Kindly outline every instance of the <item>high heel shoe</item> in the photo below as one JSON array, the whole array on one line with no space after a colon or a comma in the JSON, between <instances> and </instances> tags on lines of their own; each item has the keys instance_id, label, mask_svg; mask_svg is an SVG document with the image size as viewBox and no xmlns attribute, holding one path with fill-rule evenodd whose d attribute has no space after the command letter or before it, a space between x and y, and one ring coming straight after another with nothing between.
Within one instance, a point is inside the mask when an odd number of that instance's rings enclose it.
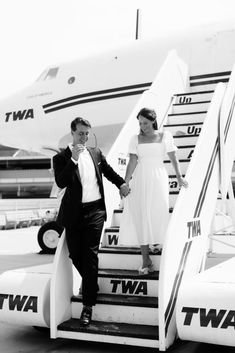
<instances>
[{"instance_id":1,"label":"high heel shoe","mask_svg":"<svg viewBox=\"0 0 235 353\"><path fill-rule=\"evenodd\" d=\"M138 270L139 274L142 275L146 275L150 273L154 272L154 266L152 262L146 267L140 267Z\"/></svg>"},{"instance_id":2,"label":"high heel shoe","mask_svg":"<svg viewBox=\"0 0 235 353\"><path fill-rule=\"evenodd\" d=\"M162 246L158 244L154 245L153 244L150 248L150 249L152 252L153 253L159 255L161 255L162 251Z\"/></svg>"},{"instance_id":3,"label":"high heel shoe","mask_svg":"<svg viewBox=\"0 0 235 353\"><path fill-rule=\"evenodd\" d=\"M150 263L152 264L148 265L148 269L150 273L155 271L154 268L154 266L152 262Z\"/></svg>"}]
</instances>

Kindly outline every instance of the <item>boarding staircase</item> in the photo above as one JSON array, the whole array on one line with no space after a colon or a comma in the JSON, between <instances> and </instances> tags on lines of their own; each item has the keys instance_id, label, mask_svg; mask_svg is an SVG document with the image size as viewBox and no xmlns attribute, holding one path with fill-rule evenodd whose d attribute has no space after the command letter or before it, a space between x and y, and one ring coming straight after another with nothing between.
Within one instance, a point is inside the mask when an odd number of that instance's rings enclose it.
<instances>
[{"instance_id":1,"label":"boarding staircase","mask_svg":"<svg viewBox=\"0 0 235 353\"><path fill-rule=\"evenodd\" d=\"M140 248L119 246L118 234L122 210L118 207L119 197L107 183L107 197L108 209L113 209L112 215L107 222L99 252L99 272L98 276L99 290L97 303L93 311L93 322L86 328L80 326L79 319L82 307L82 299L80 295L74 295L72 288L71 270L72 266L70 262L64 234L61 238L57 248L51 282L51 311L50 316L51 338L59 337L157 348L164 351L173 343L177 334L175 319L175 308L178 290L183 279L203 269L207 241L220 187L219 161L218 152L218 122L221 115L221 104L226 95L225 89L231 73L224 72L188 77L187 70L174 51L168 57L149 92L145 92L134 110L132 115L121 132L122 136L115 143L109 157L115 169L124 175L127 162L126 146L122 142L127 139L139 129L135 117L142 106L156 107L161 127L172 132L177 147L182 172L189 182L189 188L179 191L177 180L169 159L164 160L169 175L170 221L162 255L150 253L156 271L148 275L139 275L137 270L141 263ZM229 93L227 104L228 108L224 113L226 117L226 134L225 148L233 146L230 130L234 125L233 104ZM226 189L231 173L233 158L225 160L227 164ZM167 91L162 88L167 76L176 83Z\"/></svg>"}]
</instances>

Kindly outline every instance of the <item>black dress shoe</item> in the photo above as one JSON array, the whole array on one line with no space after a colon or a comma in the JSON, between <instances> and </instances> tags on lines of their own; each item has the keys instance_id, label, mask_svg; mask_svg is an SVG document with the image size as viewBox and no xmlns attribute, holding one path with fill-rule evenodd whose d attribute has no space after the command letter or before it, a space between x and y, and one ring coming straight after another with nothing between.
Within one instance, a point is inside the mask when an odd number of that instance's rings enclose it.
<instances>
[{"instance_id":1,"label":"black dress shoe","mask_svg":"<svg viewBox=\"0 0 235 353\"><path fill-rule=\"evenodd\" d=\"M81 326L83 326L84 327L89 325L91 321L92 315L92 308L90 308L84 307L81 314L80 321Z\"/></svg>"}]
</instances>

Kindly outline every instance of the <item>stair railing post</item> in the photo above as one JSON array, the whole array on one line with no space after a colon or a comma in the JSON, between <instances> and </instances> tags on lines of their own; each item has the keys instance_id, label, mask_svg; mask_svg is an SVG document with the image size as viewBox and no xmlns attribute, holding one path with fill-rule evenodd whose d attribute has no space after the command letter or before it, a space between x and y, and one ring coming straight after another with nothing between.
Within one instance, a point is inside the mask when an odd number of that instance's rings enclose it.
<instances>
[{"instance_id":1,"label":"stair railing post","mask_svg":"<svg viewBox=\"0 0 235 353\"><path fill-rule=\"evenodd\" d=\"M218 125L218 131L219 151L219 160L220 180L220 188L222 203L222 210L225 214L226 210L226 195L225 176L225 171L226 165L225 161L224 144L224 122L222 118L221 110L222 104L221 105L219 114Z\"/></svg>"}]
</instances>

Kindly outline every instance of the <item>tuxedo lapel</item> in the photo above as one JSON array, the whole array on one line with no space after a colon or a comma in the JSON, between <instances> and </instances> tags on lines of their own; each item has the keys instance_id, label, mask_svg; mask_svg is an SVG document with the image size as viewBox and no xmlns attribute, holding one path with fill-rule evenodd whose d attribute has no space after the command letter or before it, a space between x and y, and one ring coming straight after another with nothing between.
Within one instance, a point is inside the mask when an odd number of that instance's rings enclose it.
<instances>
[{"instance_id":1,"label":"tuxedo lapel","mask_svg":"<svg viewBox=\"0 0 235 353\"><path fill-rule=\"evenodd\" d=\"M71 159L72 154L70 149L68 146L65 150L66 156L67 159ZM75 172L77 176L80 183L81 183L81 179L78 167L75 169Z\"/></svg>"}]
</instances>

